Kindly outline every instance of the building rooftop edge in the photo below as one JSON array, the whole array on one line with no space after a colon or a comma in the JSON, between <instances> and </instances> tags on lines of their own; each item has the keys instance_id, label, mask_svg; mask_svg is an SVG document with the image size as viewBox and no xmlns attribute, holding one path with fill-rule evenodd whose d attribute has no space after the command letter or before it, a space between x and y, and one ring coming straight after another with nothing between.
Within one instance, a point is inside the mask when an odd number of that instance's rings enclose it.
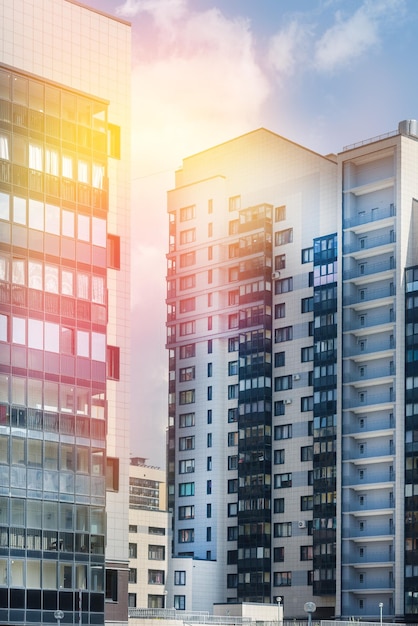
<instances>
[{"instance_id":1,"label":"building rooftop edge","mask_svg":"<svg viewBox=\"0 0 418 626\"><path fill-rule=\"evenodd\" d=\"M121 23L130 27L132 26L131 22L107 13L98 9L91 7L87 4L76 0L64 0L69 3L91 11L108 18Z\"/></svg>"}]
</instances>

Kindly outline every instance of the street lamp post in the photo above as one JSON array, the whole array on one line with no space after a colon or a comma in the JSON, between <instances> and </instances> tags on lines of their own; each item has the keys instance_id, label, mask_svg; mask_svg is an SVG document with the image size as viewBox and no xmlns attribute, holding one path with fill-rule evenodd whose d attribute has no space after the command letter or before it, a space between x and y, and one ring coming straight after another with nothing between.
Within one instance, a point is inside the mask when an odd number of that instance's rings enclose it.
<instances>
[{"instance_id":1,"label":"street lamp post","mask_svg":"<svg viewBox=\"0 0 418 626\"><path fill-rule=\"evenodd\" d=\"M304 610L308 615L308 622L309 626L313 625L312 624L312 613L315 612L316 608L316 604L313 602L309 602L311 601L307 602L306 602L304 606Z\"/></svg>"},{"instance_id":2,"label":"street lamp post","mask_svg":"<svg viewBox=\"0 0 418 626\"><path fill-rule=\"evenodd\" d=\"M382 602L379 603L380 617L380 626L382 626L383 616L383 606L384 606Z\"/></svg>"}]
</instances>

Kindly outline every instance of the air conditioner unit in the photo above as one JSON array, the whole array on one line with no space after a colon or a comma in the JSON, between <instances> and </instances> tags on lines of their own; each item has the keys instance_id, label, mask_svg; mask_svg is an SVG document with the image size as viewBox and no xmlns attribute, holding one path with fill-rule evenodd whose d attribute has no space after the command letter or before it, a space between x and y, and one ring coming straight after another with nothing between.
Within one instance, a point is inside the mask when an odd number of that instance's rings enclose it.
<instances>
[{"instance_id":1,"label":"air conditioner unit","mask_svg":"<svg viewBox=\"0 0 418 626\"><path fill-rule=\"evenodd\" d=\"M280 272L278 271L276 271L272 273L272 278L273 280L279 278L280 276Z\"/></svg>"},{"instance_id":2,"label":"air conditioner unit","mask_svg":"<svg viewBox=\"0 0 418 626\"><path fill-rule=\"evenodd\" d=\"M187 466L186 468L186 472L192 472L194 471L194 467L190 466Z\"/></svg>"},{"instance_id":3,"label":"air conditioner unit","mask_svg":"<svg viewBox=\"0 0 418 626\"><path fill-rule=\"evenodd\" d=\"M288 405L292 403L292 399L288 399L290 398L284 400L284 404L287 404Z\"/></svg>"},{"instance_id":4,"label":"air conditioner unit","mask_svg":"<svg viewBox=\"0 0 418 626\"><path fill-rule=\"evenodd\" d=\"M306 521L302 520L301 519L298 523L298 529L299 527L301 529L306 528Z\"/></svg>"},{"instance_id":5,"label":"air conditioner unit","mask_svg":"<svg viewBox=\"0 0 418 626\"><path fill-rule=\"evenodd\" d=\"M294 374L293 376L293 380L296 381L300 380L300 375L298 374Z\"/></svg>"}]
</instances>

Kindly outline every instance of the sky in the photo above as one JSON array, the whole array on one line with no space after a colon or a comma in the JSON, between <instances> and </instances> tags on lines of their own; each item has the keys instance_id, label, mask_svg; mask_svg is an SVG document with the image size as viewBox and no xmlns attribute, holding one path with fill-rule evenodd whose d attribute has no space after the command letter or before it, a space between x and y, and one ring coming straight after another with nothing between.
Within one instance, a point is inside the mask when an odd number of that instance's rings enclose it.
<instances>
[{"instance_id":1,"label":"sky","mask_svg":"<svg viewBox=\"0 0 418 626\"><path fill-rule=\"evenodd\" d=\"M165 283L168 224L165 195L174 185L174 173L186 157L260 127L264 127L322 154L341 151L344 146L394 130L402 119L418 119L418 87L417 72L418 48L418 2L414 0L125 0L83 0L86 5L130 22L132 26L132 309L132 455L145 457L151 465L165 467L165 431L167 423L167 374L168 358L165 348Z\"/></svg>"}]
</instances>

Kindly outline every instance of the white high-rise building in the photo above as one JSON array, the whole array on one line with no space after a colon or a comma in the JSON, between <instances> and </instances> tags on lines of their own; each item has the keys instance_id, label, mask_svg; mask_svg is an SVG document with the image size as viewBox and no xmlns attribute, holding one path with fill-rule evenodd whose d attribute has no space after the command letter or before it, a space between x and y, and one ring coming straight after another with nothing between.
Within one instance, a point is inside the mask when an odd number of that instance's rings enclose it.
<instances>
[{"instance_id":1,"label":"white high-rise building","mask_svg":"<svg viewBox=\"0 0 418 626\"><path fill-rule=\"evenodd\" d=\"M167 345L169 352L169 390L168 471L169 506L174 512L174 555L214 561L221 590L218 602L275 602L282 597L285 617L305 617L304 602L315 601L317 619L335 616L413 620L418 608L415 590L418 572L415 520L417 516L415 430L417 359L418 254L416 243L418 124L412 120L401 122L397 131L343 149L338 155L322 156L266 130L258 130L184 160L168 199L169 237L167 280Z\"/></svg>"},{"instance_id":2,"label":"white high-rise building","mask_svg":"<svg viewBox=\"0 0 418 626\"><path fill-rule=\"evenodd\" d=\"M130 312L129 179L130 25L70 0L0 0L0 622L5 624L52 623L128 623L128 547Z\"/></svg>"}]
</instances>

